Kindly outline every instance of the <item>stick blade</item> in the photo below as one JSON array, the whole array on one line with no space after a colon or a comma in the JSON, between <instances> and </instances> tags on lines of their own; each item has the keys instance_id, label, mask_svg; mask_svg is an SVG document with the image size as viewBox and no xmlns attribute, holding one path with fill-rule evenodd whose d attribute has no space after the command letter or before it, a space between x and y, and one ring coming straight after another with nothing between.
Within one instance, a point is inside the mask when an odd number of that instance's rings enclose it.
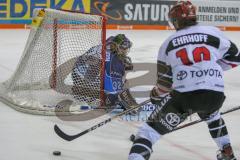
<instances>
[{"instance_id":1,"label":"stick blade","mask_svg":"<svg viewBox=\"0 0 240 160\"><path fill-rule=\"evenodd\" d=\"M54 126L54 130L57 135L63 139L67 141L71 141L75 139L75 136L68 135L66 134L55 124Z\"/></svg>"}]
</instances>

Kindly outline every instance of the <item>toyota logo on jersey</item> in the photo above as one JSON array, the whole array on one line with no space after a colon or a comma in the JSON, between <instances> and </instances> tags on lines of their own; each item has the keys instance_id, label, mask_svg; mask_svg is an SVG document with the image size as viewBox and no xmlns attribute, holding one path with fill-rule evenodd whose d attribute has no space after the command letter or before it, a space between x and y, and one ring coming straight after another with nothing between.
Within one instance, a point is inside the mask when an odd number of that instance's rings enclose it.
<instances>
[{"instance_id":1,"label":"toyota logo on jersey","mask_svg":"<svg viewBox=\"0 0 240 160\"><path fill-rule=\"evenodd\" d=\"M178 125L180 122L180 118L177 114L173 113L168 113L165 118L168 124L174 127Z\"/></svg>"},{"instance_id":2,"label":"toyota logo on jersey","mask_svg":"<svg viewBox=\"0 0 240 160\"><path fill-rule=\"evenodd\" d=\"M177 74L177 80L182 80L186 78L188 74L186 71L179 71Z\"/></svg>"}]
</instances>

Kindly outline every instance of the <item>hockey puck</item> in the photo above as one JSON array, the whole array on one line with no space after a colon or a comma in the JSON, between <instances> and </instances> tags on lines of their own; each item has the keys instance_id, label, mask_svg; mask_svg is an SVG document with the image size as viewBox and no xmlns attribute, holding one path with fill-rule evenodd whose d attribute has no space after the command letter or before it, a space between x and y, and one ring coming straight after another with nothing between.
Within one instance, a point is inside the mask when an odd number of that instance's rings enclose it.
<instances>
[{"instance_id":1,"label":"hockey puck","mask_svg":"<svg viewBox=\"0 0 240 160\"><path fill-rule=\"evenodd\" d=\"M135 135L133 134L129 137L130 141L134 142L135 138Z\"/></svg>"},{"instance_id":2,"label":"hockey puck","mask_svg":"<svg viewBox=\"0 0 240 160\"><path fill-rule=\"evenodd\" d=\"M58 156L62 155L61 154L61 152L59 151L53 151L53 155Z\"/></svg>"}]
</instances>

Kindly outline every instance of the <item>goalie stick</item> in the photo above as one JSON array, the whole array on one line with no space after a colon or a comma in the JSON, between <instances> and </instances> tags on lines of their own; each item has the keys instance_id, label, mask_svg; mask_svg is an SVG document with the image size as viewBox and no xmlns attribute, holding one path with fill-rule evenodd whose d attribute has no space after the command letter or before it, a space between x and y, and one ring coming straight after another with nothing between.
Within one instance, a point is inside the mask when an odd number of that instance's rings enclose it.
<instances>
[{"instance_id":1,"label":"goalie stick","mask_svg":"<svg viewBox=\"0 0 240 160\"><path fill-rule=\"evenodd\" d=\"M75 135L69 135L65 133L55 124L54 126L54 130L57 135L63 139L67 141L71 141L94 130L104 125L121 116L127 114L136 109L150 102L149 98L148 100L143 101L142 103L138 104L135 106L130 107L130 108L118 114L103 121L91 127L90 128L83 131Z\"/></svg>"},{"instance_id":2,"label":"goalie stick","mask_svg":"<svg viewBox=\"0 0 240 160\"><path fill-rule=\"evenodd\" d=\"M196 124L200 123L201 122L206 120L204 119L198 119L200 120L196 120L192 122L190 122L188 123L178 127L174 129L170 132L169 133L182 129L193 125ZM222 115L235 111L240 109L240 106L238 106L227 110L220 113L220 115ZM133 134L128 138L132 141L136 140L135 139L135 135Z\"/></svg>"}]
</instances>

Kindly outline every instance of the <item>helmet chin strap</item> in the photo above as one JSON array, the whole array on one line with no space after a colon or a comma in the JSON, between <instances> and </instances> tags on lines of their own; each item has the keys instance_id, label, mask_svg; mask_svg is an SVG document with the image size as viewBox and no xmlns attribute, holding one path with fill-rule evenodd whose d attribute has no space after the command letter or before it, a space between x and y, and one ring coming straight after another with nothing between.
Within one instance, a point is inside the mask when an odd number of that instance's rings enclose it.
<instances>
[{"instance_id":1,"label":"helmet chin strap","mask_svg":"<svg viewBox=\"0 0 240 160\"><path fill-rule=\"evenodd\" d=\"M180 29L179 23L175 22L174 25L175 29L178 30Z\"/></svg>"},{"instance_id":2,"label":"helmet chin strap","mask_svg":"<svg viewBox=\"0 0 240 160\"><path fill-rule=\"evenodd\" d=\"M182 28L177 21L178 20L174 20L168 23L172 24L171 25L171 28L176 30L180 30Z\"/></svg>"},{"instance_id":3,"label":"helmet chin strap","mask_svg":"<svg viewBox=\"0 0 240 160\"><path fill-rule=\"evenodd\" d=\"M175 28L171 21L169 20L168 19L168 24L171 29L175 29Z\"/></svg>"}]
</instances>

